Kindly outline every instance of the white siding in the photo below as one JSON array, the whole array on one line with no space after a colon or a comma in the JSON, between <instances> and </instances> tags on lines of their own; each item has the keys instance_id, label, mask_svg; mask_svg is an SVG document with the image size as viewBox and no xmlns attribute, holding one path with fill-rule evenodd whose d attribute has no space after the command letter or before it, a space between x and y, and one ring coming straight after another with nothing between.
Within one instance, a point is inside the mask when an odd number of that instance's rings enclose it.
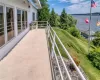
<instances>
[{"instance_id":1,"label":"white siding","mask_svg":"<svg viewBox=\"0 0 100 80\"><path fill-rule=\"evenodd\" d=\"M28 12L28 21L30 24L33 20L33 11L35 14L35 20L37 20L36 14L37 16L37 12L36 8L34 8L30 3L30 8Z\"/></svg>"}]
</instances>

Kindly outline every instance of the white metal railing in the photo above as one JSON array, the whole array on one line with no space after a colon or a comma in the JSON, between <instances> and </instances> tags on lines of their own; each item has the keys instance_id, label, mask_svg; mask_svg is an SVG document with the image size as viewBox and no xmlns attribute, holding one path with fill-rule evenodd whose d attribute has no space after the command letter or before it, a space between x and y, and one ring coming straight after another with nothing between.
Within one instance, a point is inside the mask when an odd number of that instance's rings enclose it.
<instances>
[{"instance_id":1,"label":"white metal railing","mask_svg":"<svg viewBox=\"0 0 100 80\"><path fill-rule=\"evenodd\" d=\"M29 25L31 25L31 29L35 29L42 28L46 28L48 24L48 22L46 21L34 21Z\"/></svg>"},{"instance_id":2,"label":"white metal railing","mask_svg":"<svg viewBox=\"0 0 100 80\"><path fill-rule=\"evenodd\" d=\"M69 72L68 68L67 68L63 57L59 48L57 44L57 39L62 48L65 52L68 58L69 58L76 70L82 80L87 80L83 73L81 72L79 68L76 64L71 56L63 44L62 41L61 41L56 33L47 21L38 21L40 22L36 21L32 23L34 28L35 25L35 29L39 28L40 27L41 28L40 24L44 25L44 24L47 26L43 26L46 28L46 31L48 39L48 43L52 43L50 44L49 44L51 60L53 59L51 58L55 58L55 59L57 63L58 69L60 74L61 80L64 80L64 77L62 72L61 69L58 58L57 59L58 55L59 55L60 58L66 73L68 78L68 80L73 80L72 77Z\"/></svg>"}]
</instances>

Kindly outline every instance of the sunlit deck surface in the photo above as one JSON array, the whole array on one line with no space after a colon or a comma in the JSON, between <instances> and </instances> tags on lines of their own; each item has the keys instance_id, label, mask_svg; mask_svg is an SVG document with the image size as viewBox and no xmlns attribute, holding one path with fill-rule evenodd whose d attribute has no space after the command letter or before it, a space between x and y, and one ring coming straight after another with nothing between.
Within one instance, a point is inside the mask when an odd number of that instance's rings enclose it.
<instances>
[{"instance_id":1,"label":"sunlit deck surface","mask_svg":"<svg viewBox=\"0 0 100 80\"><path fill-rule=\"evenodd\" d=\"M35 30L32 30L29 32L28 33L12 50L0 63L0 80L52 80L50 67L49 55L48 50L46 37L45 30L43 29L39 29Z\"/></svg>"}]
</instances>

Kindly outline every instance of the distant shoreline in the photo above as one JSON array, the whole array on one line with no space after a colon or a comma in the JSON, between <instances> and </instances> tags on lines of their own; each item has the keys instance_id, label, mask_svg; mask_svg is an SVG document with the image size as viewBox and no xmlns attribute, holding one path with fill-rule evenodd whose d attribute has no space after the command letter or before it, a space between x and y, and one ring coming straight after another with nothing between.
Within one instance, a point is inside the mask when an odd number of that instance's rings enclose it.
<instances>
[{"instance_id":1,"label":"distant shoreline","mask_svg":"<svg viewBox=\"0 0 100 80\"><path fill-rule=\"evenodd\" d=\"M100 14L100 12L95 12L97 13L92 13L92 16L99 16ZM90 15L90 13L85 13L87 14L70 14L73 15Z\"/></svg>"},{"instance_id":2,"label":"distant shoreline","mask_svg":"<svg viewBox=\"0 0 100 80\"><path fill-rule=\"evenodd\" d=\"M86 14L71 14L72 16L91 16L89 14L87 15ZM98 16L98 15L92 15L92 16ZM99 15L100 16L100 15Z\"/></svg>"}]
</instances>

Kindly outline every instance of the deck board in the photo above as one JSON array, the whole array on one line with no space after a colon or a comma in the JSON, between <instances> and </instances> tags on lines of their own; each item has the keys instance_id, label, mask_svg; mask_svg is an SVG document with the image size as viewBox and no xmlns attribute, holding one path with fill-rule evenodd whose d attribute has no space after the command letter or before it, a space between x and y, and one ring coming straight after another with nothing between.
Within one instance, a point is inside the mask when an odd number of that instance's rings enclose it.
<instances>
[{"instance_id":1,"label":"deck board","mask_svg":"<svg viewBox=\"0 0 100 80\"><path fill-rule=\"evenodd\" d=\"M45 30L43 29L36 29L38 30L33 30L28 33L15 47L10 53L9 51L9 53L0 63L0 80L52 80L50 66L49 57L47 45Z\"/></svg>"}]
</instances>

